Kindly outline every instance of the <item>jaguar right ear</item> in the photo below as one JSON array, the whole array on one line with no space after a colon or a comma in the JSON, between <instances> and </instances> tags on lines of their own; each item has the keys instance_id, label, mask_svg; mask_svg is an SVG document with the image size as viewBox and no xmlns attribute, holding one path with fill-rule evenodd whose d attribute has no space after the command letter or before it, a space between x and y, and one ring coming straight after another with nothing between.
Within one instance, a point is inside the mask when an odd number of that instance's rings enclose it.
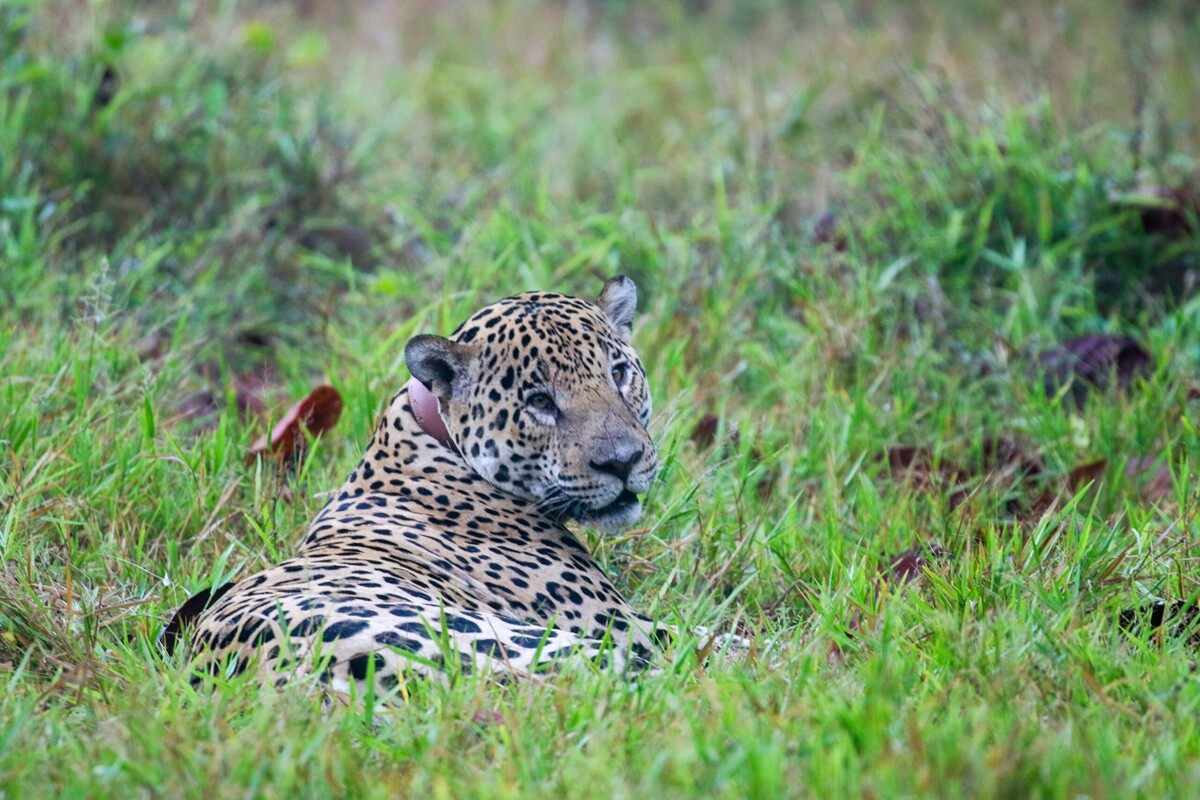
<instances>
[{"instance_id":1,"label":"jaguar right ear","mask_svg":"<svg viewBox=\"0 0 1200 800\"><path fill-rule=\"evenodd\" d=\"M472 355L470 347L437 335L419 335L412 338L405 347L405 359L411 374L442 401L447 401L456 394L465 394L464 382Z\"/></svg>"},{"instance_id":2,"label":"jaguar right ear","mask_svg":"<svg viewBox=\"0 0 1200 800\"><path fill-rule=\"evenodd\" d=\"M632 322L637 302L637 287L631 279L623 275L617 275L606 282L596 303L605 314L621 339L628 342L632 334Z\"/></svg>"}]
</instances>

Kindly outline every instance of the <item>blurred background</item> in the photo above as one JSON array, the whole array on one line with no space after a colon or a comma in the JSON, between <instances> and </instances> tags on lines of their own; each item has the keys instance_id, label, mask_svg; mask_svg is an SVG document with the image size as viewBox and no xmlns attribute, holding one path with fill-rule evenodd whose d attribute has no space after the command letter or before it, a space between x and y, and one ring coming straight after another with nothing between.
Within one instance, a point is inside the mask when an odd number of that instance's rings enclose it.
<instances>
[{"instance_id":1,"label":"blurred background","mask_svg":"<svg viewBox=\"0 0 1200 800\"><path fill-rule=\"evenodd\" d=\"M17 313L46 310L36 284L55 283L61 314L75 308L105 256L119 304L148 310L144 324L152 328L174 301L206 287L238 301L199 311L215 335L260 338L313 327L370 296L369 309L408 314L412 298L440 291L571 285L580 271L630 270L652 293L721 271L708 234L664 242L657 232L722 231L754 216L741 241L719 244L758 252L762 274L803 272L807 242L848 236L869 260L905 256L955 287L1005 270L983 254L1025 241L1030 263L1044 251L1080 250L1080 264L1058 264L1055 272L1100 277L1100 311L1124 303L1130 277L1180 291L1179 254L1148 253L1120 229L1138 203L1194 210L1197 139L1197 4L1193 2L791 2L764 0L645 3L592 0L468 2L5 2L1 5L0 232L5 263L0 299ZM783 293L792 275L774 275Z\"/></svg>"}]
</instances>

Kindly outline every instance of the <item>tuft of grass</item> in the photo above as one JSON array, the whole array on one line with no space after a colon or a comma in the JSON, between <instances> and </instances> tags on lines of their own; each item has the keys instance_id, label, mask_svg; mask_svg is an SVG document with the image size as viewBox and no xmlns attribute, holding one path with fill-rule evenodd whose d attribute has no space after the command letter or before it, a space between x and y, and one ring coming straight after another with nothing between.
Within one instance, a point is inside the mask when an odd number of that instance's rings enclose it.
<instances>
[{"instance_id":1,"label":"tuft of grass","mask_svg":"<svg viewBox=\"0 0 1200 800\"><path fill-rule=\"evenodd\" d=\"M1190 3L1066 4L753 2L404 4L357 7L10 0L0 5L0 714L0 793L16 796L973 796L1189 796L1200 758L1193 629L1137 623L1157 604L1196 601L1195 368L1200 349L1195 192L1197 29ZM749 655L706 651L706 637L685 637L653 673L631 680L582 667L547 682L504 686L476 677L406 686L407 702L386 708L371 696L329 709L311 682L266 689L244 676L193 688L186 663L161 655L153 640L185 597L280 559L357 459L386 398L406 379L402 345L417 332L446 332L488 300L538 286L590 296L615 271L632 275L642 291L635 338L654 385L662 469L639 527L614 537L580 532L634 603L681 626L737 631L753 641ZM1039 354L1077 334L1133 335L1154 363L1128 385L1048 396ZM295 398L328 381L345 397L343 418L290 479L242 460L249 443Z\"/></svg>"}]
</instances>

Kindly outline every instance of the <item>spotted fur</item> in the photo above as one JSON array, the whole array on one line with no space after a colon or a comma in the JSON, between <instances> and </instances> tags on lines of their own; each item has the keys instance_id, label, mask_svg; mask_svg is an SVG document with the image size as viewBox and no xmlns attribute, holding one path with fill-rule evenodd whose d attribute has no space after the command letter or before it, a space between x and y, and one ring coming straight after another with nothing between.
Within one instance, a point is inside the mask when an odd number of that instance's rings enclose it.
<instances>
[{"instance_id":1,"label":"spotted fur","mask_svg":"<svg viewBox=\"0 0 1200 800\"><path fill-rule=\"evenodd\" d=\"M406 387L393 397L356 469L310 525L295 556L234 584L201 614L188 643L201 667L239 671L254 663L262 677L281 682L294 672L315 669L341 692L372 677L378 690L390 690L407 674L439 673L446 669L527 674L553 667L569 652L613 662L619 667L648 658L665 631L633 610L564 522L574 517L606 530L631 525L641 514L637 495L649 488L657 467L656 451L646 429L652 406L642 364L629 342L637 290L627 277L611 278L597 302L537 291L502 300L475 313L451 337L417 336L405 347L409 370L436 398L451 441L443 443L417 425Z\"/></svg>"}]
</instances>

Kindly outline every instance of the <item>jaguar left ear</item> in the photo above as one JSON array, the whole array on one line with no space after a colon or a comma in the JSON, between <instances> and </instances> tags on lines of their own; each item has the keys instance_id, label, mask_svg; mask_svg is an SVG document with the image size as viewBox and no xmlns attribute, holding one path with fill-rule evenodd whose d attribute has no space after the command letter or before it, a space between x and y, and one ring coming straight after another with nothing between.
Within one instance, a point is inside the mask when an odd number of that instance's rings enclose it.
<instances>
[{"instance_id":1,"label":"jaguar left ear","mask_svg":"<svg viewBox=\"0 0 1200 800\"><path fill-rule=\"evenodd\" d=\"M462 394L465 390L464 383L467 379L469 363L472 355L470 347L440 336L430 335L419 335L412 338L405 347L405 359L411 375L423 384L440 400L447 401L456 394Z\"/></svg>"},{"instance_id":2,"label":"jaguar left ear","mask_svg":"<svg viewBox=\"0 0 1200 800\"><path fill-rule=\"evenodd\" d=\"M618 275L607 281L596 303L606 315L615 330L623 341L628 341L632 334L632 320L636 309L637 299L637 287L631 279L623 275Z\"/></svg>"}]
</instances>

